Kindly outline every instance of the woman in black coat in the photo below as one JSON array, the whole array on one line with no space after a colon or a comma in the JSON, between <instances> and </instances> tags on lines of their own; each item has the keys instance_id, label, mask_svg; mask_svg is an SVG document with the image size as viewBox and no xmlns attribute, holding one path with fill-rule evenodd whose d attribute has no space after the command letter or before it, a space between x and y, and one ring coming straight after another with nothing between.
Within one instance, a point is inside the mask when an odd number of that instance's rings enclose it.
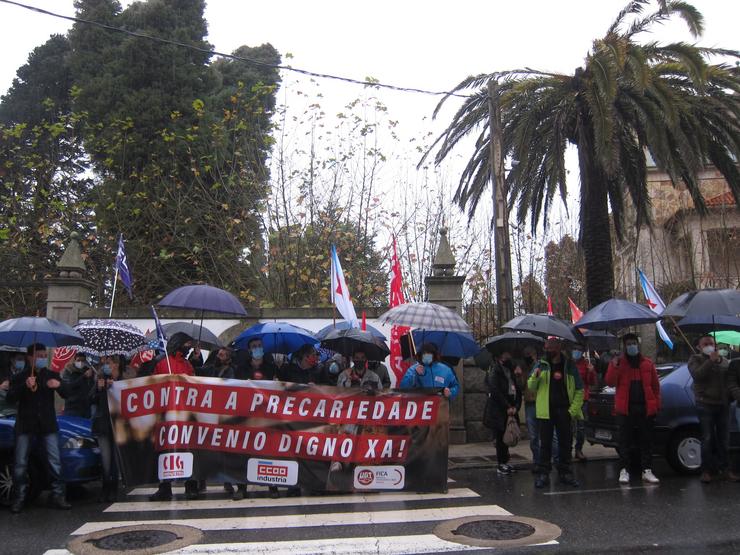
<instances>
[{"instance_id":1,"label":"woman in black coat","mask_svg":"<svg viewBox=\"0 0 740 555\"><path fill-rule=\"evenodd\" d=\"M118 487L118 468L116 462L116 457L114 439L110 416L107 391L115 381L121 379L120 364L118 357L103 358L94 384L90 392L90 402L97 407L92 423L92 433L96 437L100 450L103 470L102 479L102 490L99 498L99 502L112 502L116 500Z\"/></svg>"},{"instance_id":2,"label":"woman in black coat","mask_svg":"<svg viewBox=\"0 0 740 555\"><path fill-rule=\"evenodd\" d=\"M503 353L494 360L485 380L489 395L486 413L486 425L493 430L497 456L497 473L501 475L509 475L516 470L508 463L510 459L509 448L504 442L503 438L509 416L517 417L517 413L521 404L522 391L509 353Z\"/></svg>"}]
</instances>

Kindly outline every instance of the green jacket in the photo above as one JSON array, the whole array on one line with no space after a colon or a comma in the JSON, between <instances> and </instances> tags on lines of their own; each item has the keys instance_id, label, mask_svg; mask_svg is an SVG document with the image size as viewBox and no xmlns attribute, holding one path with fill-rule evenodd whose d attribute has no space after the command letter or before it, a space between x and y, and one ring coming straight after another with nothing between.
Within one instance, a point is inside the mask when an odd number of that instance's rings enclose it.
<instances>
[{"instance_id":1,"label":"green jacket","mask_svg":"<svg viewBox=\"0 0 740 555\"><path fill-rule=\"evenodd\" d=\"M539 419L549 419L550 415L549 406L550 366L547 360L543 359L534 364L527 384L529 389L536 391L536 417ZM566 377L566 385L568 397L570 403L569 412L572 418L577 419L583 419L582 409L584 392L583 387L583 383L575 366L569 359L563 358ZM536 374L538 368L541 370L539 378Z\"/></svg>"}]
</instances>

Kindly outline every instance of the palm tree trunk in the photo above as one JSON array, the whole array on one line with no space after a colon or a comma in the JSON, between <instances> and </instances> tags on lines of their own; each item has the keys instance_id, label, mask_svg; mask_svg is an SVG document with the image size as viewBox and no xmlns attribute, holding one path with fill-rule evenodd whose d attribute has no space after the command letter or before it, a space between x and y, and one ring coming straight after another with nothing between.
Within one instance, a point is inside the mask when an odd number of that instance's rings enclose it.
<instances>
[{"instance_id":1,"label":"palm tree trunk","mask_svg":"<svg viewBox=\"0 0 740 555\"><path fill-rule=\"evenodd\" d=\"M614 283L611 236L606 181L600 168L593 159L594 153L586 145L592 145L591 140L580 144L578 149L581 186L580 229L582 246L584 251L587 301L589 309L613 297Z\"/></svg>"}]
</instances>

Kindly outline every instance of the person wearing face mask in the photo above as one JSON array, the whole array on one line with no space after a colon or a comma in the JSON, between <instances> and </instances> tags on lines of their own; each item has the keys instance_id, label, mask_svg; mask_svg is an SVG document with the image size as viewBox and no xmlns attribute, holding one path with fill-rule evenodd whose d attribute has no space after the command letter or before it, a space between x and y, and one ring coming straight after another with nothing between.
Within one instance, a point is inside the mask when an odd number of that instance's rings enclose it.
<instances>
[{"instance_id":1,"label":"person wearing face mask","mask_svg":"<svg viewBox=\"0 0 740 555\"><path fill-rule=\"evenodd\" d=\"M193 346L193 339L186 335L178 332L171 337L167 346L167 356L158 361L154 369L154 374L158 375L175 374L194 375L194 368L186 358Z\"/></svg>"},{"instance_id":2,"label":"person wearing face mask","mask_svg":"<svg viewBox=\"0 0 740 555\"><path fill-rule=\"evenodd\" d=\"M15 413L15 403L8 402L8 396L12 375L25 369L26 361L25 353L19 352L10 354L8 365L0 368L0 414L7 415Z\"/></svg>"},{"instance_id":3,"label":"person wearing face mask","mask_svg":"<svg viewBox=\"0 0 740 555\"><path fill-rule=\"evenodd\" d=\"M324 380L318 367L319 356L316 349L313 345L307 344L301 347L293 354L290 362L278 370L278 376L279 380L288 382L306 384L324 384Z\"/></svg>"},{"instance_id":4,"label":"person wearing face mask","mask_svg":"<svg viewBox=\"0 0 740 555\"><path fill-rule=\"evenodd\" d=\"M225 379L234 379L234 369L232 363L232 354L231 349L222 346L217 352L212 362L195 370L197 376L206 377L211 377Z\"/></svg>"},{"instance_id":5,"label":"person wearing face mask","mask_svg":"<svg viewBox=\"0 0 740 555\"><path fill-rule=\"evenodd\" d=\"M89 393L95 382L94 374L94 370L87 362L86 354L77 352L75 355L74 360L67 364L61 374L62 382L65 386L67 395L64 407L64 414L67 416L74 416L86 418L91 418L91 405L89 397Z\"/></svg>"},{"instance_id":6,"label":"person wearing face mask","mask_svg":"<svg viewBox=\"0 0 740 555\"><path fill-rule=\"evenodd\" d=\"M523 357L522 368L524 373L525 379L523 386L523 399L525 407L525 414L530 447L533 463L533 472L536 472L539 459L539 434L536 413L536 390L530 389L527 384L527 380L531 373L538 358L537 350L533 347L529 346L523 349Z\"/></svg>"},{"instance_id":7,"label":"person wearing face mask","mask_svg":"<svg viewBox=\"0 0 740 555\"><path fill-rule=\"evenodd\" d=\"M262 338L254 337L248 343L248 347L246 351L238 351L234 375L236 379L273 380L277 374L278 368L272 355L268 353L265 353Z\"/></svg>"},{"instance_id":8,"label":"person wearing face mask","mask_svg":"<svg viewBox=\"0 0 740 555\"><path fill-rule=\"evenodd\" d=\"M180 374L192 376L195 374L194 369L186 357L193 346L193 339L186 335L181 333L176 333L170 339L167 346L167 356L158 361L154 369L154 375ZM163 481L159 483L158 490L149 497L149 501L170 501L172 497L171 481ZM194 500L199 497L198 484L197 480L191 480L185 481L185 495L187 500Z\"/></svg>"},{"instance_id":9,"label":"person wearing face mask","mask_svg":"<svg viewBox=\"0 0 740 555\"><path fill-rule=\"evenodd\" d=\"M424 343L417 355L418 364L411 366L406 372L400 384L400 389L425 388L442 388L443 395L452 400L458 395L459 385L456 376L450 367L440 361L441 357L437 346L433 343Z\"/></svg>"},{"instance_id":10,"label":"person wearing face mask","mask_svg":"<svg viewBox=\"0 0 740 555\"><path fill-rule=\"evenodd\" d=\"M23 369L15 372L11 378L8 397L11 402L17 401L17 415L15 425L15 459L13 471L14 496L11 506L11 512L17 514L22 510L28 490L27 466L31 448L34 439L43 446L46 455L48 471L52 488L51 506L60 509L68 509L72 506L65 500L65 485L63 481L59 447L58 427L54 402L55 391L64 398L66 393L63 386L56 373L49 371L46 346L35 343L27 348L27 359Z\"/></svg>"},{"instance_id":11,"label":"person wearing face mask","mask_svg":"<svg viewBox=\"0 0 740 555\"><path fill-rule=\"evenodd\" d=\"M96 379L88 394L90 401L96 408L95 415L92 421L91 431L97 440L101 455L102 473L102 487L98 502L112 502L117 499L118 485L118 470L115 455L114 439L110 416L107 391L112 385L114 381L121 379L120 366L107 357L104 357Z\"/></svg>"},{"instance_id":12,"label":"person wearing face mask","mask_svg":"<svg viewBox=\"0 0 740 555\"><path fill-rule=\"evenodd\" d=\"M656 368L652 360L640 353L638 336L630 332L622 337L624 351L622 355L611 360L606 375L606 384L615 388L615 411L619 428L619 445L618 450L621 468L619 479L619 484L628 484L630 480L631 453L635 448L639 451L642 480L656 485L659 481L652 471L652 454L654 419L661 406L660 385Z\"/></svg>"},{"instance_id":13,"label":"person wearing face mask","mask_svg":"<svg viewBox=\"0 0 740 555\"><path fill-rule=\"evenodd\" d=\"M729 362L717 352L714 338L710 335L703 335L696 344L698 353L691 356L687 365L693 378L693 390L700 423L702 440L701 447L701 472L700 480L704 483L709 483L727 471L728 465L728 449L729 389L728 372Z\"/></svg>"},{"instance_id":14,"label":"person wearing face mask","mask_svg":"<svg viewBox=\"0 0 740 555\"><path fill-rule=\"evenodd\" d=\"M512 362L510 353L505 352L497 356L485 377L485 383L487 387L490 403L489 420L486 424L492 429L494 435L497 460L497 475L509 475L515 472L515 468L508 464L510 459L509 448L504 441L504 435L509 417L517 415L521 403L522 393L515 371L523 372L520 367L515 368Z\"/></svg>"},{"instance_id":15,"label":"person wearing face mask","mask_svg":"<svg viewBox=\"0 0 740 555\"><path fill-rule=\"evenodd\" d=\"M572 439L572 420L582 418L583 384L574 364L563 355L561 340L550 337L545 343L545 358L540 360L535 366L528 381L528 387L536 391L536 413L538 421L540 442L539 460L535 487L542 488L549 485L550 479L553 434L557 435L559 451L557 465L559 480L562 484L578 487L579 483L572 475L570 451Z\"/></svg>"},{"instance_id":16,"label":"person wearing face mask","mask_svg":"<svg viewBox=\"0 0 740 555\"><path fill-rule=\"evenodd\" d=\"M368 360L365 352L357 350L353 353L352 360L352 366L343 371L339 376L337 382L337 387L358 387L378 390L382 389L382 384L378 375L373 371L368 369Z\"/></svg>"},{"instance_id":17,"label":"person wearing face mask","mask_svg":"<svg viewBox=\"0 0 740 555\"><path fill-rule=\"evenodd\" d=\"M575 451L574 458L578 461L585 462L587 459L582 451L585 440L585 420L587 417L587 406L590 395L590 387L596 384L597 380L597 375L591 360L585 357L583 349L580 346L575 348L571 351L571 355L578 371L584 386L584 393L582 411L583 418L575 420Z\"/></svg>"}]
</instances>

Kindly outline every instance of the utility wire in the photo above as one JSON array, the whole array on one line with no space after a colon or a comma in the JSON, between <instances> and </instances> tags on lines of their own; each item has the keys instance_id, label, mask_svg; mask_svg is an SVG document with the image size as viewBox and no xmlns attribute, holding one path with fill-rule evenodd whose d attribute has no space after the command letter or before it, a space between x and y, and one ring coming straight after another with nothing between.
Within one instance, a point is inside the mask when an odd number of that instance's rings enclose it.
<instances>
[{"instance_id":1,"label":"utility wire","mask_svg":"<svg viewBox=\"0 0 740 555\"><path fill-rule=\"evenodd\" d=\"M249 63L257 66L289 71L317 78L328 79L366 86L384 88L396 91L417 93L435 96L450 96L464 98L470 98L466 95L447 91L433 91L410 87L403 87L379 82L372 80L361 80L329 74L316 72L285 65L273 64L257 60L198 47L197 46L137 32L99 22L61 14L11 0L0 0L3 3L23 8L31 11L74 22L98 27L109 31L121 33L130 36L179 47L211 55Z\"/></svg>"}]
</instances>

